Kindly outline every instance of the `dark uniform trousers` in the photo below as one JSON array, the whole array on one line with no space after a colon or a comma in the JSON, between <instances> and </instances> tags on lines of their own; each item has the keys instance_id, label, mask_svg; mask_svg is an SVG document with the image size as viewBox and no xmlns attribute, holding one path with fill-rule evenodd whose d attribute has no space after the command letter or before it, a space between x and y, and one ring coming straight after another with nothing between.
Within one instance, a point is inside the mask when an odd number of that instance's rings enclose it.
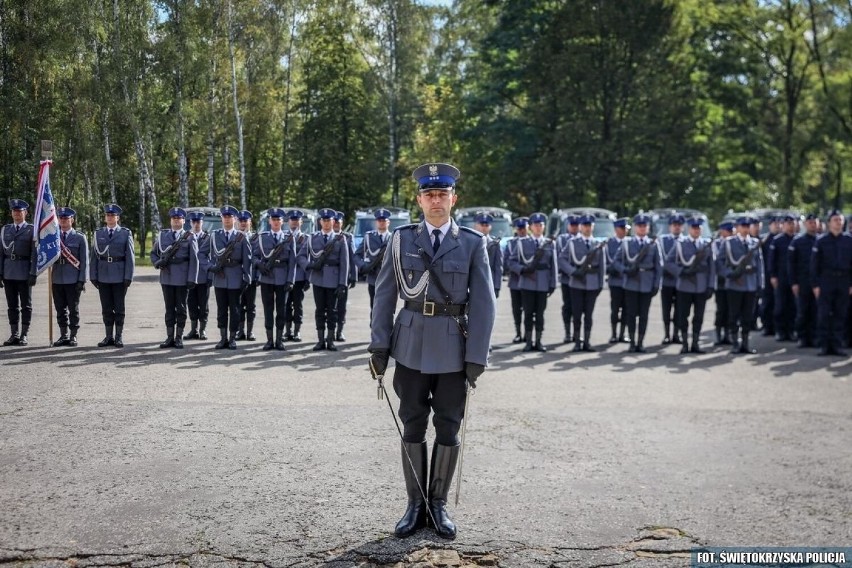
<instances>
[{"instance_id":1,"label":"dark uniform trousers","mask_svg":"<svg viewBox=\"0 0 852 568\"><path fill-rule=\"evenodd\" d=\"M820 295L817 301L818 307L818 322L820 339L826 347L838 349L846 331L846 319L849 309L849 289L851 281L848 271L843 274L838 272L836 277L828 284L820 287Z\"/></svg>"},{"instance_id":2,"label":"dark uniform trousers","mask_svg":"<svg viewBox=\"0 0 852 568\"><path fill-rule=\"evenodd\" d=\"M264 283L260 283L262 304L263 304L265 329L271 331L274 327L278 329L283 329L286 321L286 309L288 294L284 285L276 285Z\"/></svg>"},{"instance_id":3,"label":"dark uniform trousers","mask_svg":"<svg viewBox=\"0 0 852 568\"><path fill-rule=\"evenodd\" d=\"M336 308L337 312L337 320L341 325L345 323L346 319L347 310L348 294L349 289L347 288L338 292Z\"/></svg>"},{"instance_id":4,"label":"dark uniform trousers","mask_svg":"<svg viewBox=\"0 0 852 568\"><path fill-rule=\"evenodd\" d=\"M32 293L28 280L15 280L3 279L7 301L9 324L16 327L20 321L25 326L29 326L31 322L32 310Z\"/></svg>"},{"instance_id":5,"label":"dark uniform trousers","mask_svg":"<svg viewBox=\"0 0 852 568\"><path fill-rule=\"evenodd\" d=\"M639 338L643 338L646 333L648 322L649 311L654 292L643 292L624 290L625 298L628 331L631 338L636 338L637 316L638 318L638 328Z\"/></svg>"},{"instance_id":6,"label":"dark uniform trousers","mask_svg":"<svg viewBox=\"0 0 852 568\"><path fill-rule=\"evenodd\" d=\"M296 281L290 294L287 294L285 310L285 323L294 323L301 326L303 318L303 304L305 293L305 286L308 281Z\"/></svg>"},{"instance_id":7,"label":"dark uniform trousers","mask_svg":"<svg viewBox=\"0 0 852 568\"><path fill-rule=\"evenodd\" d=\"M590 339L590 335L592 327L592 316L596 299L601 290L585 290L571 287L570 292L572 309L574 341L580 341L580 334L581 324L584 333L583 337L587 343Z\"/></svg>"},{"instance_id":8,"label":"dark uniform trousers","mask_svg":"<svg viewBox=\"0 0 852 568\"><path fill-rule=\"evenodd\" d=\"M190 319L194 321L198 320L205 324L207 323L209 312L209 305L208 307L210 285L207 283L203 283L188 291L187 296L187 306Z\"/></svg>"},{"instance_id":9,"label":"dark uniform trousers","mask_svg":"<svg viewBox=\"0 0 852 568\"><path fill-rule=\"evenodd\" d=\"M215 287L215 295L217 303L217 328L222 329L227 328L230 332L235 333L238 331L240 322L240 303L241 289L229 289L221 287Z\"/></svg>"},{"instance_id":10,"label":"dark uniform trousers","mask_svg":"<svg viewBox=\"0 0 852 568\"><path fill-rule=\"evenodd\" d=\"M375 285L368 284L369 303L371 312L371 320L372 318L372 311L374 302L375 292Z\"/></svg>"},{"instance_id":11,"label":"dark uniform trousers","mask_svg":"<svg viewBox=\"0 0 852 568\"><path fill-rule=\"evenodd\" d=\"M685 345L688 331L690 310L693 310L692 331L694 336L700 334L703 324L707 298L707 292L699 293L690 293L677 290L675 314L679 320L674 323L680 331Z\"/></svg>"},{"instance_id":12,"label":"dark uniform trousers","mask_svg":"<svg viewBox=\"0 0 852 568\"><path fill-rule=\"evenodd\" d=\"M165 306L165 326L170 327L176 326L181 329L185 327L187 316L187 304L188 286L183 286L161 285Z\"/></svg>"},{"instance_id":13,"label":"dark uniform trousers","mask_svg":"<svg viewBox=\"0 0 852 568\"><path fill-rule=\"evenodd\" d=\"M729 308L728 305L728 293L726 289L724 289L724 278L718 278L715 295L716 301L716 311L714 324L716 328L728 329Z\"/></svg>"},{"instance_id":14,"label":"dark uniform trousers","mask_svg":"<svg viewBox=\"0 0 852 568\"><path fill-rule=\"evenodd\" d=\"M775 326L775 291L769 283L769 277L767 274L766 279L766 285L761 292L761 300L758 305L756 292L755 295L755 303L753 309L754 313L759 313L760 319L763 327L764 335L774 335L776 331ZM755 326L752 322L752 328ZM754 322L754 317L751 321Z\"/></svg>"},{"instance_id":15,"label":"dark uniform trousers","mask_svg":"<svg viewBox=\"0 0 852 568\"><path fill-rule=\"evenodd\" d=\"M674 286L661 286L660 291L662 310L662 315L666 337L669 333L670 324L674 322L675 328L675 335L679 328L678 323L679 321L677 303L677 295L679 294ZM674 314L671 313L674 307Z\"/></svg>"},{"instance_id":16,"label":"dark uniform trousers","mask_svg":"<svg viewBox=\"0 0 852 568\"><path fill-rule=\"evenodd\" d=\"M776 333L780 333L787 336L791 336L794 329L794 325L796 317L796 303L789 281L779 280L777 288L774 288L774 326Z\"/></svg>"},{"instance_id":17,"label":"dark uniform trousers","mask_svg":"<svg viewBox=\"0 0 852 568\"><path fill-rule=\"evenodd\" d=\"M510 289L510 296L512 308L513 320L515 325L520 328L522 321L522 314L523 306L522 291L517 289Z\"/></svg>"},{"instance_id":18,"label":"dark uniform trousers","mask_svg":"<svg viewBox=\"0 0 852 568\"><path fill-rule=\"evenodd\" d=\"M125 300L127 288L124 282L118 283L105 283L101 282L98 289L102 308L102 315L105 326L112 326L123 327L125 319Z\"/></svg>"},{"instance_id":19,"label":"dark uniform trousers","mask_svg":"<svg viewBox=\"0 0 852 568\"><path fill-rule=\"evenodd\" d=\"M571 329L571 323L574 318L572 307L572 294L570 286L567 284L561 284L562 298L563 303L562 308L562 317L565 331L567 336L568 329Z\"/></svg>"},{"instance_id":20,"label":"dark uniform trousers","mask_svg":"<svg viewBox=\"0 0 852 568\"><path fill-rule=\"evenodd\" d=\"M338 293L336 288L324 287L313 285L315 305L315 316L316 328L318 332L322 332L327 329L333 334L337 323L337 311Z\"/></svg>"},{"instance_id":21,"label":"dark uniform trousers","mask_svg":"<svg viewBox=\"0 0 852 568\"><path fill-rule=\"evenodd\" d=\"M53 283L52 288L53 298L56 311L56 320L61 330L69 327L74 329L79 328L79 310L80 292L77 288L78 284L57 284Z\"/></svg>"},{"instance_id":22,"label":"dark uniform trousers","mask_svg":"<svg viewBox=\"0 0 852 568\"><path fill-rule=\"evenodd\" d=\"M736 333L738 329L745 333L749 333L754 328L755 320L755 307L757 303L757 292L750 292L727 290L728 316L728 328Z\"/></svg>"},{"instance_id":23,"label":"dark uniform trousers","mask_svg":"<svg viewBox=\"0 0 852 568\"><path fill-rule=\"evenodd\" d=\"M619 323L623 323L626 317L626 308L625 291L623 287L615 286L617 287L609 286L610 300L610 320L613 330Z\"/></svg>"},{"instance_id":24,"label":"dark uniform trousers","mask_svg":"<svg viewBox=\"0 0 852 568\"><path fill-rule=\"evenodd\" d=\"M799 293L796 299L796 309L797 307L795 328L799 338L809 343L818 342L820 338L817 332L817 303L811 287L806 285L800 285Z\"/></svg>"},{"instance_id":25,"label":"dark uniform trousers","mask_svg":"<svg viewBox=\"0 0 852 568\"><path fill-rule=\"evenodd\" d=\"M419 371L403 366L397 362L393 380L393 387L400 400L399 416L404 426L403 440L408 443L424 443L425 439L430 411L434 412L433 423L436 433L436 443L445 446L455 446L459 445L458 432L464 415L466 394L465 387L465 375L463 371L438 374L424 374Z\"/></svg>"},{"instance_id":26,"label":"dark uniform trousers","mask_svg":"<svg viewBox=\"0 0 852 568\"><path fill-rule=\"evenodd\" d=\"M246 322L253 323L256 317L256 306L257 286L257 282L251 282L240 296L239 304L240 310L240 322Z\"/></svg>"},{"instance_id":27,"label":"dark uniform trousers","mask_svg":"<svg viewBox=\"0 0 852 568\"><path fill-rule=\"evenodd\" d=\"M538 291L522 290L522 301L524 317L524 329L528 336L533 329L540 333L544 331L544 315L547 303L547 292L543 291Z\"/></svg>"}]
</instances>

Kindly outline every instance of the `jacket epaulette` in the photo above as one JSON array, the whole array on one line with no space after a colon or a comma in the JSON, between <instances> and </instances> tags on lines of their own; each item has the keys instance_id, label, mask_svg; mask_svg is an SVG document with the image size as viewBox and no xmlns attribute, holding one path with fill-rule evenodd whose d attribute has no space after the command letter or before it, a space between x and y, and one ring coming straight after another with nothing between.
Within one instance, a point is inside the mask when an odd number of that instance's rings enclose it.
<instances>
[{"instance_id":1,"label":"jacket epaulette","mask_svg":"<svg viewBox=\"0 0 852 568\"><path fill-rule=\"evenodd\" d=\"M480 237L484 236L484 234L472 228L464 226L459 225L459 228L464 231L468 232Z\"/></svg>"}]
</instances>

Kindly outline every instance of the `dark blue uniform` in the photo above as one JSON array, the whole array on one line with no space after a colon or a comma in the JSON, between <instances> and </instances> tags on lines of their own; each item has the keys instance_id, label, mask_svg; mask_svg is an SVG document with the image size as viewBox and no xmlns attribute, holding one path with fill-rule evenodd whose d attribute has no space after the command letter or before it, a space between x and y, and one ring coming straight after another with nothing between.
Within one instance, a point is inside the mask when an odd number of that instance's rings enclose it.
<instances>
[{"instance_id":1,"label":"dark blue uniform","mask_svg":"<svg viewBox=\"0 0 852 568\"><path fill-rule=\"evenodd\" d=\"M845 322L848 312L850 286L852 286L852 236L845 234L835 235L828 233L816 240L811 261L811 269L814 279L814 286L819 288L818 307L818 324L823 345L822 354L841 354L840 347L843 341Z\"/></svg>"},{"instance_id":2,"label":"dark blue uniform","mask_svg":"<svg viewBox=\"0 0 852 568\"><path fill-rule=\"evenodd\" d=\"M813 248L816 241L816 235L802 234L794 238L789 245L787 257L788 273L791 286L798 286L799 288L796 298L796 314L795 327L800 347L812 347L816 345L817 339L817 310L816 301L813 294L813 280L810 268L810 264Z\"/></svg>"},{"instance_id":3,"label":"dark blue uniform","mask_svg":"<svg viewBox=\"0 0 852 568\"><path fill-rule=\"evenodd\" d=\"M792 291L792 285L788 269L787 259L789 246L795 235L784 232L771 238L767 257L767 268L770 278L777 278L777 284L774 288L774 324L777 340L786 341L794 339L794 327L796 311L795 298Z\"/></svg>"},{"instance_id":4,"label":"dark blue uniform","mask_svg":"<svg viewBox=\"0 0 852 568\"><path fill-rule=\"evenodd\" d=\"M760 243L760 254L762 259L764 259L763 272L763 277L764 287L758 293L760 296L760 301L756 305L757 316L759 316L763 327L762 336L771 336L775 335L775 323L774 319L775 305L775 296L774 291L769 282L770 277L768 263L764 261L767 259L771 242L778 233L770 233L761 238Z\"/></svg>"}]
</instances>

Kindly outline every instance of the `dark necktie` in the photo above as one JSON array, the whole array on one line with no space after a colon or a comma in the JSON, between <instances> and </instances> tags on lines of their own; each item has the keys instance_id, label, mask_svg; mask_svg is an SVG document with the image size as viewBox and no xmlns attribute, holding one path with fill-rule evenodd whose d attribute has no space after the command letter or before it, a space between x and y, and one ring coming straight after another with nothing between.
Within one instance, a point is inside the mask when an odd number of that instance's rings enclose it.
<instances>
[{"instance_id":1,"label":"dark necktie","mask_svg":"<svg viewBox=\"0 0 852 568\"><path fill-rule=\"evenodd\" d=\"M64 230L61 234L62 243L65 244L67 237L67 232L64 232Z\"/></svg>"},{"instance_id":2,"label":"dark necktie","mask_svg":"<svg viewBox=\"0 0 852 568\"><path fill-rule=\"evenodd\" d=\"M225 243L228 243L230 239L230 232L225 231Z\"/></svg>"},{"instance_id":3,"label":"dark necktie","mask_svg":"<svg viewBox=\"0 0 852 568\"><path fill-rule=\"evenodd\" d=\"M433 247L433 255L436 255L440 246L441 229L435 229L431 232L434 236Z\"/></svg>"},{"instance_id":4,"label":"dark necktie","mask_svg":"<svg viewBox=\"0 0 852 568\"><path fill-rule=\"evenodd\" d=\"M327 244L328 242L328 235L326 234L323 235L324 241L324 243Z\"/></svg>"},{"instance_id":5,"label":"dark necktie","mask_svg":"<svg viewBox=\"0 0 852 568\"><path fill-rule=\"evenodd\" d=\"M113 229L109 229L109 238L111 239L113 236L114 231Z\"/></svg>"},{"instance_id":6,"label":"dark necktie","mask_svg":"<svg viewBox=\"0 0 852 568\"><path fill-rule=\"evenodd\" d=\"M274 241L275 245L279 244L280 240L279 235L280 234L276 233L274 235Z\"/></svg>"}]
</instances>

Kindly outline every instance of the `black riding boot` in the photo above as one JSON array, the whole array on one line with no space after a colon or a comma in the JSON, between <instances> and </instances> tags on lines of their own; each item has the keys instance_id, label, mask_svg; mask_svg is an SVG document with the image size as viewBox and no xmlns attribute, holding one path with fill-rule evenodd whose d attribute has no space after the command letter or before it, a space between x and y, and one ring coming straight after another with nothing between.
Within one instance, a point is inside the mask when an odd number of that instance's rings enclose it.
<instances>
[{"instance_id":1,"label":"black riding boot","mask_svg":"<svg viewBox=\"0 0 852 568\"><path fill-rule=\"evenodd\" d=\"M456 539L456 526L449 516L446 509L447 498L459 455L460 445L452 446L445 446L436 443L433 449L429 486L429 508L436 524L435 529L439 537L450 539Z\"/></svg>"},{"instance_id":2,"label":"black riding boot","mask_svg":"<svg viewBox=\"0 0 852 568\"><path fill-rule=\"evenodd\" d=\"M320 351L325 350L326 344L325 333L323 329L317 330L318 341L312 349L314 351Z\"/></svg>"},{"instance_id":3,"label":"black riding boot","mask_svg":"<svg viewBox=\"0 0 852 568\"><path fill-rule=\"evenodd\" d=\"M2 344L5 346L11 346L19 344L20 338L17 324L10 324L11 332L10 337Z\"/></svg>"},{"instance_id":4,"label":"black riding boot","mask_svg":"<svg viewBox=\"0 0 852 568\"><path fill-rule=\"evenodd\" d=\"M158 345L162 349L174 347L175 343L174 341L175 337L175 326L167 326L167 339Z\"/></svg>"},{"instance_id":5,"label":"black riding boot","mask_svg":"<svg viewBox=\"0 0 852 568\"><path fill-rule=\"evenodd\" d=\"M291 341L293 337L293 335L291 329L292 324L288 322L287 324L286 322L286 330L284 336L284 340L287 341Z\"/></svg>"},{"instance_id":6,"label":"black riding boot","mask_svg":"<svg viewBox=\"0 0 852 568\"><path fill-rule=\"evenodd\" d=\"M174 347L178 349L184 349L183 336L184 327L176 327L174 342Z\"/></svg>"},{"instance_id":7,"label":"black riding boot","mask_svg":"<svg viewBox=\"0 0 852 568\"><path fill-rule=\"evenodd\" d=\"M424 496L426 492L427 460L427 442L417 443L401 443L403 472L408 500L406 511L395 527L395 535L399 538L405 538L413 534L419 529L426 526L427 512ZM407 460L410 455L411 463Z\"/></svg>"},{"instance_id":8,"label":"black riding boot","mask_svg":"<svg viewBox=\"0 0 852 568\"><path fill-rule=\"evenodd\" d=\"M105 336L103 340L98 343L98 347L103 347L110 346L114 345L113 330L113 325L105 325Z\"/></svg>"},{"instance_id":9,"label":"black riding boot","mask_svg":"<svg viewBox=\"0 0 852 568\"><path fill-rule=\"evenodd\" d=\"M340 322L337 324L337 328L335 336L335 341L341 342L345 342L346 340L345 336L343 334L343 330L344 322Z\"/></svg>"},{"instance_id":10,"label":"black riding boot","mask_svg":"<svg viewBox=\"0 0 852 568\"><path fill-rule=\"evenodd\" d=\"M118 348L124 348L123 337L123 325L115 325L115 335L114 346Z\"/></svg>"},{"instance_id":11,"label":"black riding boot","mask_svg":"<svg viewBox=\"0 0 852 568\"><path fill-rule=\"evenodd\" d=\"M739 353L746 354L755 354L757 353L756 349L750 347L749 342L749 332L743 332L742 337L742 341L740 346Z\"/></svg>"},{"instance_id":12,"label":"black riding boot","mask_svg":"<svg viewBox=\"0 0 852 568\"><path fill-rule=\"evenodd\" d=\"M207 340L206 327L207 323L205 320L201 320L199 323L198 339L201 340Z\"/></svg>"},{"instance_id":13,"label":"black riding boot","mask_svg":"<svg viewBox=\"0 0 852 568\"><path fill-rule=\"evenodd\" d=\"M214 349L224 349L228 347L228 343L227 328L219 328L220 334L220 341L215 344Z\"/></svg>"},{"instance_id":14,"label":"black riding boot","mask_svg":"<svg viewBox=\"0 0 852 568\"><path fill-rule=\"evenodd\" d=\"M256 337L253 333L254 320L249 320L251 321L247 321L246 328L246 335L245 339L249 341L256 341Z\"/></svg>"},{"instance_id":15,"label":"black riding boot","mask_svg":"<svg viewBox=\"0 0 852 568\"><path fill-rule=\"evenodd\" d=\"M68 342L68 346L74 347L78 346L77 334L79 327L70 327L70 333Z\"/></svg>"},{"instance_id":16,"label":"black riding boot","mask_svg":"<svg viewBox=\"0 0 852 568\"><path fill-rule=\"evenodd\" d=\"M515 327L516 334L512 341L513 344L521 343L524 341L520 330L520 324L516 324Z\"/></svg>"},{"instance_id":17,"label":"black riding boot","mask_svg":"<svg viewBox=\"0 0 852 568\"><path fill-rule=\"evenodd\" d=\"M294 324L294 329L292 337L292 341L295 342L301 342L302 340L300 333L300 329L301 325L297 323L298 324Z\"/></svg>"},{"instance_id":18,"label":"black riding boot","mask_svg":"<svg viewBox=\"0 0 852 568\"><path fill-rule=\"evenodd\" d=\"M700 349L700 332L693 331L692 338L692 343L691 352L697 354L703 354L707 351ZM684 333L682 337L686 338L686 333ZM684 345L686 345L686 341L684 338Z\"/></svg>"},{"instance_id":19,"label":"black riding boot","mask_svg":"<svg viewBox=\"0 0 852 568\"><path fill-rule=\"evenodd\" d=\"M266 336L267 340L262 349L264 351L272 350L275 346L273 339L273 333L272 329L266 329Z\"/></svg>"},{"instance_id":20,"label":"black riding boot","mask_svg":"<svg viewBox=\"0 0 852 568\"><path fill-rule=\"evenodd\" d=\"M283 337L284 337L284 328L276 328L276 334L274 346L275 350L283 351L285 350L284 341Z\"/></svg>"},{"instance_id":21,"label":"black riding boot","mask_svg":"<svg viewBox=\"0 0 852 568\"><path fill-rule=\"evenodd\" d=\"M542 331L536 331L536 338L534 348L537 351L542 352L546 352L548 348L544 346L541 341Z\"/></svg>"},{"instance_id":22,"label":"black riding boot","mask_svg":"<svg viewBox=\"0 0 852 568\"><path fill-rule=\"evenodd\" d=\"M326 339L326 349L330 351L338 351L334 343L334 336L333 329L329 329Z\"/></svg>"},{"instance_id":23,"label":"black riding boot","mask_svg":"<svg viewBox=\"0 0 852 568\"><path fill-rule=\"evenodd\" d=\"M57 340L53 342L53 346L56 347L65 346L69 344L68 328L64 326L60 326L60 336Z\"/></svg>"},{"instance_id":24,"label":"black riding boot","mask_svg":"<svg viewBox=\"0 0 852 568\"><path fill-rule=\"evenodd\" d=\"M188 340L199 339L199 335L197 329L197 320L191 320L191 328L189 332L183 339Z\"/></svg>"},{"instance_id":25,"label":"black riding boot","mask_svg":"<svg viewBox=\"0 0 852 568\"><path fill-rule=\"evenodd\" d=\"M732 347L730 351L731 354L740 354L740 344L738 340L738 331L734 328L730 328L728 333Z\"/></svg>"},{"instance_id":26,"label":"black riding boot","mask_svg":"<svg viewBox=\"0 0 852 568\"><path fill-rule=\"evenodd\" d=\"M24 345L24 346L28 344L28 335L29 325L23 324L21 329L21 333L19 339L19 345Z\"/></svg>"}]
</instances>

